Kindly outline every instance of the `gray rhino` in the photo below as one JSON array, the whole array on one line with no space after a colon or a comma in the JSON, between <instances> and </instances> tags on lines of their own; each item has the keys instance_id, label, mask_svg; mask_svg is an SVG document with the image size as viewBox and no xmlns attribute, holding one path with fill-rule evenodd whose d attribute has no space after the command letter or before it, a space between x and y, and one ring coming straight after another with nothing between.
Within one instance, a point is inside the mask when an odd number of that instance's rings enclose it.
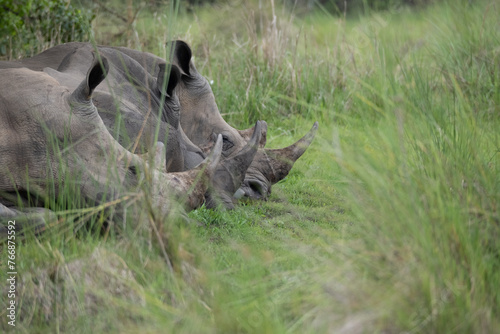
<instances>
[{"instance_id":1,"label":"gray rhino","mask_svg":"<svg viewBox=\"0 0 500 334\"><path fill-rule=\"evenodd\" d=\"M189 139L203 150L208 150L213 147L218 133L223 135L223 157L229 158L247 144L256 127L244 130L237 130L230 126L221 116L208 80L198 72L192 60L192 52L188 44L183 41L170 42L170 61L180 69L181 79L175 89L179 97L181 109L181 125ZM267 125L264 121L261 126L262 133L259 148L250 166L246 171L241 187L235 193L236 197L245 196L256 199L266 199L271 191L271 185L281 180L288 175L294 163L305 151L313 140L318 127L317 121L307 134L293 145L280 149L264 149L266 138ZM135 59L154 75L158 74L158 65L164 60L152 54L121 47L117 49Z\"/></svg>"},{"instance_id":2,"label":"gray rhino","mask_svg":"<svg viewBox=\"0 0 500 334\"><path fill-rule=\"evenodd\" d=\"M85 76L72 92L46 73L34 71L27 68L6 68L8 64L0 63L0 217L23 220L27 212L12 208L8 194L29 194L43 199L50 192L56 197L65 182L78 182L77 186L85 199L98 202L105 198L114 198L126 191L135 190L145 180L144 175L149 175L152 202L162 215L169 211L172 197L186 197L186 208L191 209L202 204L209 180L213 175L219 162L222 148L222 137L220 136L212 153L196 168L187 172L165 173L164 167L154 168L145 160L122 147L107 130L92 100L92 95L96 87L106 78L109 68L107 58L93 58ZM36 209L32 209L27 213L36 215L30 219L36 224L43 224L46 211L41 209L37 217ZM164 145L159 143L156 148L157 153L156 162L164 160ZM0 227L0 234L6 233L5 227Z\"/></svg>"},{"instance_id":3,"label":"gray rhino","mask_svg":"<svg viewBox=\"0 0 500 334\"><path fill-rule=\"evenodd\" d=\"M155 63L155 71L147 71L141 64L119 49L93 45L89 43L65 43L47 50L31 58L24 59L16 65L44 71L68 87L73 87L84 74L84 70L88 65L89 54L95 52L107 58L110 66L107 80L97 87L94 93L94 101L105 124L119 142L130 149L137 140L148 151L157 140L167 144L167 171L188 170L199 164L206 154L208 149L202 151L187 138L179 122L179 103L174 89L180 80L180 71L176 65L170 65L161 60ZM215 171L213 181L207 194L207 206L212 207L221 201L228 209L233 206L233 195L243 182L246 171L252 162L257 150L257 142L261 141L262 124L258 121L253 132L254 141L250 139L229 157L223 158ZM117 120L125 123L122 128Z\"/></svg>"},{"instance_id":4,"label":"gray rhino","mask_svg":"<svg viewBox=\"0 0 500 334\"><path fill-rule=\"evenodd\" d=\"M93 93L93 100L103 121L110 132L122 145L135 153L146 153L158 140L167 145L166 159L167 171L172 172L191 169L204 159L205 154L187 138L183 131L179 127L179 102L173 90L179 79L179 71L174 65L169 73L165 73L167 64L165 62L158 64L159 70L158 76L154 78L147 72L134 60L113 49L102 47L98 49L89 43L65 43L49 49L31 58L27 58L10 64L48 73L61 84L71 89L75 88L84 77L95 53L108 60L109 70L106 81L99 85Z\"/></svg>"}]
</instances>

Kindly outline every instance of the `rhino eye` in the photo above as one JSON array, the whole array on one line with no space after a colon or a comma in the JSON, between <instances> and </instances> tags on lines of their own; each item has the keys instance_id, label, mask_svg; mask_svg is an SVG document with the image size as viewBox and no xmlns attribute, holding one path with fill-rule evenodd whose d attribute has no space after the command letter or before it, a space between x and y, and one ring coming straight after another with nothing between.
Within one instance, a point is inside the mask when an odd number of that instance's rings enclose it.
<instances>
[{"instance_id":1,"label":"rhino eye","mask_svg":"<svg viewBox=\"0 0 500 334\"><path fill-rule=\"evenodd\" d=\"M137 170L136 166L129 166L129 170L133 175L137 175Z\"/></svg>"},{"instance_id":2,"label":"rhino eye","mask_svg":"<svg viewBox=\"0 0 500 334\"><path fill-rule=\"evenodd\" d=\"M227 136L223 135L223 151L226 151L232 148L234 145L229 139Z\"/></svg>"},{"instance_id":3,"label":"rhino eye","mask_svg":"<svg viewBox=\"0 0 500 334\"><path fill-rule=\"evenodd\" d=\"M134 165L130 165L127 169L128 183L129 181L131 185L136 185L140 183L141 183L144 178L144 174L142 169L138 166Z\"/></svg>"}]
</instances>

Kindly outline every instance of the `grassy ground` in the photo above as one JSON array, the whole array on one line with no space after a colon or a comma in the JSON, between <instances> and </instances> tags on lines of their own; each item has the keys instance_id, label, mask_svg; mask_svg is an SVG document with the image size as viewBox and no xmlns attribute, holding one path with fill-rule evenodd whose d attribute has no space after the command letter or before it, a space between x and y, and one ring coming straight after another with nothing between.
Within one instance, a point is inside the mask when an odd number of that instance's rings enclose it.
<instances>
[{"instance_id":1,"label":"grassy ground","mask_svg":"<svg viewBox=\"0 0 500 334\"><path fill-rule=\"evenodd\" d=\"M182 217L156 222L157 234L148 221L117 223L101 234L80 228L76 236L66 224L86 215L78 210L62 216L60 223L39 239L28 238L17 245L22 311L16 329L25 333L47 332L198 333L202 332L299 333L333 332L338 333L492 333L500 329L500 256L498 242L500 234L500 117L500 5L493 1L452 1L416 11L405 9L338 19L322 12L297 15L269 4L204 8L188 14L171 7L154 13L143 9L126 41L113 39L103 17L96 18L95 35L99 43L124 44L161 54L165 40L182 37L192 45L198 70L210 79L221 112L229 123L240 129L251 126L258 118L269 122L268 147L275 148L293 143L318 120L321 126L314 142L286 179L274 186L270 201L242 203L232 212L211 211L202 208L189 214L189 223ZM94 223L102 221L101 212L91 216ZM164 254L173 262L173 272L169 271ZM2 329L7 315L2 306ZM2 257L2 276L6 272Z\"/></svg>"}]
</instances>

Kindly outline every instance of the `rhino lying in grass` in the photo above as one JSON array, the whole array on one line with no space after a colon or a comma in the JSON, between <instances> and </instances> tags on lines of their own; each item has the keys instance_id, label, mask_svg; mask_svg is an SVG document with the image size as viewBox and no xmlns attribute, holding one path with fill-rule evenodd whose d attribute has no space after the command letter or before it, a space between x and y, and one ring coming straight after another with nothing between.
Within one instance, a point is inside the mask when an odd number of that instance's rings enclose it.
<instances>
[{"instance_id":1,"label":"rhino lying in grass","mask_svg":"<svg viewBox=\"0 0 500 334\"><path fill-rule=\"evenodd\" d=\"M208 80L198 72L192 60L192 52L188 44L182 41L171 42L171 61L180 69L181 75L180 81L176 88L180 103L181 109L180 121L183 129L191 141L205 151L212 148L219 133L223 135L223 157L230 158L246 145L251 135L257 129L237 130L230 126L221 116ZM271 192L271 186L287 176L294 163L306 150L314 138L318 125L316 121L311 130L301 139L291 146L280 149L264 149L266 138L267 124L263 121L260 147L245 174L243 182L235 194L237 198L243 196L258 199L266 199ZM152 54L121 47L117 49L135 59L154 76L158 74L158 64L164 60Z\"/></svg>"},{"instance_id":2,"label":"rhino lying in grass","mask_svg":"<svg viewBox=\"0 0 500 334\"><path fill-rule=\"evenodd\" d=\"M180 107L176 92L180 78L180 71L177 66L168 64L162 59L155 64L155 71L147 71L142 65L119 49L101 46L95 47L89 43L66 43L52 48L32 58L26 59L14 64L45 72L67 87L75 87L77 82L84 76L91 54L95 52L109 60L109 73L106 81L96 87L93 98L99 113L105 124L114 137L123 145L132 150L140 143L141 152L149 150L156 141L165 143L167 150L167 171L188 170L199 164L208 151L202 150L192 143L185 134L180 123ZM249 140L235 150L231 156L222 158L215 172L207 197L207 206L212 207L221 202L229 209L233 206L233 195L243 182L246 171L252 162L257 150L257 144L265 134L265 124L258 121L252 134L253 140Z\"/></svg>"},{"instance_id":3,"label":"rhino lying in grass","mask_svg":"<svg viewBox=\"0 0 500 334\"><path fill-rule=\"evenodd\" d=\"M83 82L87 82L88 90L87 103L91 105L94 120L99 126L88 122L84 124L105 134L108 144L101 147L99 136L85 136L92 132L88 128L81 134L93 149L86 151L88 162L95 155L101 169L108 165L109 152L115 152L122 159L119 163L119 183L137 178L136 160L144 161L127 151L109 136L108 130L120 144L135 153L152 151L157 141L165 144L166 150L164 154L167 164L163 171L192 171L182 177L156 171L168 179L193 181L193 177L202 167L193 170L206 156L211 148L216 152L205 164L211 166L205 170L205 177L210 179L209 191L205 195L209 208L220 203L231 209L236 197L267 198L273 184L284 178L313 140L317 127L317 122L308 134L290 147L276 150L265 149L267 123L258 121L252 129L237 130L228 125L221 116L208 81L198 73L192 61L191 48L180 40L172 44L172 64L168 64L162 59L151 54L123 48L95 47L88 43L67 43L52 48L34 57L17 62L0 62L0 68L14 68L5 74L25 73L27 82L43 77L47 82L53 80L47 87L66 87L74 91L73 96L81 89ZM33 99L50 99L52 91L46 92L40 87L30 84L18 88L23 95ZM6 177L11 171L4 168L5 164L0 161L0 173L5 179L3 190L12 191L23 190L23 184L8 183ZM73 163L68 169L79 167L82 175L100 176L105 181L104 170L93 172ZM202 202L197 189L188 199L188 208L194 208ZM48 133L65 128L60 124L56 129L46 125L43 119L37 124ZM10 216L19 214L2 205L0 215ZM70 111L59 105L66 113L66 117L48 115L62 124ZM85 197L97 199L99 193L83 191ZM42 173L36 177L45 181L50 177ZM222 159L216 159L218 150L222 149ZM70 132L72 140L81 137ZM152 196L162 196L153 189ZM92 73L100 73L99 81L95 77ZM187 192L187 187L179 186L178 188ZM92 92L95 105L89 99ZM100 71L98 59L102 59ZM17 167L24 167L22 161ZM18 107L10 107L12 112ZM47 142L40 146L46 148ZM111 189L111 194L118 191ZM54 162L48 159L49 164Z\"/></svg>"},{"instance_id":4,"label":"rhino lying in grass","mask_svg":"<svg viewBox=\"0 0 500 334\"><path fill-rule=\"evenodd\" d=\"M203 204L208 179L212 177L218 165L222 148L222 136L218 137L218 142L211 155L195 169L185 172L167 173L163 170L151 168L145 160L123 148L109 133L97 111L91 97L96 87L104 80L109 69L108 61L103 57L100 62L92 56L92 61L83 79L72 92L46 73L34 71L26 68L6 68L8 64L0 63L0 217L24 221L25 212L7 207L8 194L29 193L31 197L44 198L49 192L56 198L66 182L76 182L82 196L89 201L99 202L104 198L115 198L127 191L136 191L149 172L151 202L163 215L169 211L171 198L187 196L186 205L189 210ZM46 211L41 209L28 219L28 224L43 225ZM160 156L156 160L163 160L163 143L157 146ZM4 227L0 227L0 233L6 232Z\"/></svg>"}]
</instances>

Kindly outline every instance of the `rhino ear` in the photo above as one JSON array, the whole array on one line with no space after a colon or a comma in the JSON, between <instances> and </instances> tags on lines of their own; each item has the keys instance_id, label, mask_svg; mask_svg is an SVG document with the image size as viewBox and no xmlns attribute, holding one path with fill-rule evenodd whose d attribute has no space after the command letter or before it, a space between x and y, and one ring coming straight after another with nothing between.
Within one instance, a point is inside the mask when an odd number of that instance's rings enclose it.
<instances>
[{"instance_id":1,"label":"rhino ear","mask_svg":"<svg viewBox=\"0 0 500 334\"><path fill-rule=\"evenodd\" d=\"M95 89L105 78L109 70L109 65L108 60L104 57L97 57L94 53L94 58L91 66L88 71L85 79L75 90L72 94L74 100L82 102L86 101L90 101L92 94Z\"/></svg>"},{"instance_id":2,"label":"rhino ear","mask_svg":"<svg viewBox=\"0 0 500 334\"><path fill-rule=\"evenodd\" d=\"M158 64L159 70L157 78L157 90L162 93L169 97L173 96L173 92L178 83L180 79L181 74L179 68L175 65L163 63Z\"/></svg>"},{"instance_id":3,"label":"rhino ear","mask_svg":"<svg viewBox=\"0 0 500 334\"><path fill-rule=\"evenodd\" d=\"M179 66L181 73L185 75L190 76L190 62L192 57L192 53L191 49L187 43L181 40L172 41L167 43L167 50L170 50L171 53L169 59L175 64Z\"/></svg>"},{"instance_id":4,"label":"rhino ear","mask_svg":"<svg viewBox=\"0 0 500 334\"><path fill-rule=\"evenodd\" d=\"M89 98L90 98L94 90L106 77L109 70L109 65L108 60L104 57L98 57L94 55L94 60L87 74L87 85L89 94Z\"/></svg>"}]
</instances>

